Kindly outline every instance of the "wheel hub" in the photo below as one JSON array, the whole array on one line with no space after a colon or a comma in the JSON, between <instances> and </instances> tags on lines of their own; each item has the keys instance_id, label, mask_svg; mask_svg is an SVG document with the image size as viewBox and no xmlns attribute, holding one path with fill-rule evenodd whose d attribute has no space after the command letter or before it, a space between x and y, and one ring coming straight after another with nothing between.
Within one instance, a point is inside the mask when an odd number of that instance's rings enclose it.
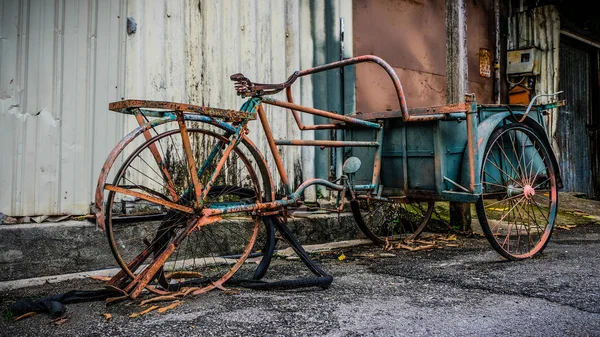
<instances>
[{"instance_id":1,"label":"wheel hub","mask_svg":"<svg viewBox=\"0 0 600 337\"><path fill-rule=\"evenodd\" d=\"M526 185L523 189L523 193L525 197L525 198L530 199L535 195L535 189L530 185Z\"/></svg>"},{"instance_id":2,"label":"wheel hub","mask_svg":"<svg viewBox=\"0 0 600 337\"><path fill-rule=\"evenodd\" d=\"M535 194L535 190L531 185L527 184L523 188L510 185L507 188L507 193L509 197L517 196L522 194L527 199L531 199Z\"/></svg>"}]
</instances>

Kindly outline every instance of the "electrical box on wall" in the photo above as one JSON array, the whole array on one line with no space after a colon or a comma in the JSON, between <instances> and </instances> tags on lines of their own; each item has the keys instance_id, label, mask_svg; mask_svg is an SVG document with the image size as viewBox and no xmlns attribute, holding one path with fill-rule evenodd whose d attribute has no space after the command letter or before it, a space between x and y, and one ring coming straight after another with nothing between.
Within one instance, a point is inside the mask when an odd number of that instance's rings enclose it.
<instances>
[{"instance_id":1,"label":"electrical box on wall","mask_svg":"<svg viewBox=\"0 0 600 337\"><path fill-rule=\"evenodd\" d=\"M539 51L535 48L530 48L526 49L513 50L507 51L507 75L519 75L523 76L530 75L539 75L540 60Z\"/></svg>"}]
</instances>

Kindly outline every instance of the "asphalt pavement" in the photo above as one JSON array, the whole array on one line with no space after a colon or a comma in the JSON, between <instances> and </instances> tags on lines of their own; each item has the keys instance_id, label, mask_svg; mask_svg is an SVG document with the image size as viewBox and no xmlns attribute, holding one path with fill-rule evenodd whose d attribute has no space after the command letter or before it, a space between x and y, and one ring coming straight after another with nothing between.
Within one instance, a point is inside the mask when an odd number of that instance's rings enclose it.
<instances>
[{"instance_id":1,"label":"asphalt pavement","mask_svg":"<svg viewBox=\"0 0 600 337\"><path fill-rule=\"evenodd\" d=\"M68 305L67 318L56 324L49 315L39 315L15 322L5 317L0 321L0 336L429 336L600 336L600 224L593 222L569 229L557 229L544 254L534 259L517 262L504 261L481 236L458 236L455 247L413 252L402 250L383 252L381 247L370 245L339 249L316 255L317 262L335 278L331 287L325 290L314 288L295 290L263 291L236 288L229 292L217 291L198 296L184 298L182 304L164 313L153 312L134 318L128 316L143 310L137 303L125 302L107 307L103 302L88 302ZM87 279L14 290L1 294L3 307L25 296L40 297L76 289L98 288L100 282ZM277 259L266 276L271 280L307 276L307 269L297 260ZM109 313L112 318L108 321L103 314Z\"/></svg>"}]
</instances>

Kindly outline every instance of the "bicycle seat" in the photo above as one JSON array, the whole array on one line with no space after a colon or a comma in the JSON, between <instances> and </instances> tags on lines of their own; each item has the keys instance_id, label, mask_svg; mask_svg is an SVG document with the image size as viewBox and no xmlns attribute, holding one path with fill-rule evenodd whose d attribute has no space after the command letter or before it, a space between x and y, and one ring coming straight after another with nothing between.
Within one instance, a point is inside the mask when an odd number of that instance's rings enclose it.
<instances>
[{"instance_id":1,"label":"bicycle seat","mask_svg":"<svg viewBox=\"0 0 600 337\"><path fill-rule=\"evenodd\" d=\"M230 76L230 79L235 82L234 85L238 95L242 97L255 97L267 95L271 95L277 93L286 88L292 85L298 77L299 73L300 72L296 71L288 78L286 82L278 84L272 84L254 83L242 74L241 73L237 73Z\"/></svg>"}]
</instances>

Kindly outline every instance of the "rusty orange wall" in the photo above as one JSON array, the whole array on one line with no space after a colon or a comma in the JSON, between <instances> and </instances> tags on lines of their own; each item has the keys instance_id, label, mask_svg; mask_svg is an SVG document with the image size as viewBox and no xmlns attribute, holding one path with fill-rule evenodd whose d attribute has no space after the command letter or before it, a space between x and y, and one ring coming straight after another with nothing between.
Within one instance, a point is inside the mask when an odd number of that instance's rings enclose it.
<instances>
[{"instance_id":1,"label":"rusty orange wall","mask_svg":"<svg viewBox=\"0 0 600 337\"><path fill-rule=\"evenodd\" d=\"M402 83L409 107L440 105L446 104L446 49L445 0L354 0L353 12L354 55L373 54L381 57L393 66ZM467 15L467 23L469 74L469 91L476 93L478 102L490 103L492 98L492 78L482 78L479 74L479 48L489 48L493 56L494 29L492 0L468 0ZM367 112L372 111L397 110L399 106L390 81L385 73L373 65L359 65L356 70L356 89L357 111Z\"/></svg>"},{"instance_id":2,"label":"rusty orange wall","mask_svg":"<svg viewBox=\"0 0 600 337\"><path fill-rule=\"evenodd\" d=\"M467 0L467 43L468 65L468 87L470 92L475 94L478 103L493 103L493 67L492 70L492 77L488 78L480 76L479 67L479 48L486 48L490 50L492 62L494 55L494 44L495 38L494 33L495 29L494 22L494 13L493 0Z\"/></svg>"}]
</instances>

